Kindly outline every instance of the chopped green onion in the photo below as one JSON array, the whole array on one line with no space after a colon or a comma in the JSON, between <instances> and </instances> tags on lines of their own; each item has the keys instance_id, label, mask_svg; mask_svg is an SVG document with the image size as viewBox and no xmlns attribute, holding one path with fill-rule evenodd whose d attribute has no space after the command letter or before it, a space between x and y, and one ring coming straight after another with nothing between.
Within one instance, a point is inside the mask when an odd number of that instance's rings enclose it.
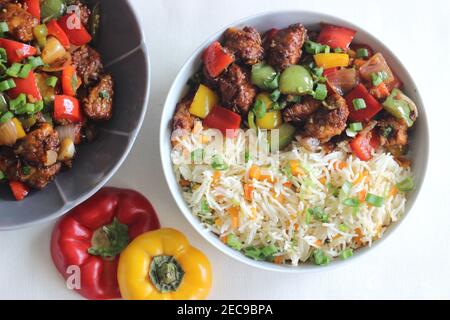
<instances>
[{"instance_id":1,"label":"chopped green onion","mask_svg":"<svg viewBox=\"0 0 450 320\"><path fill-rule=\"evenodd\" d=\"M414 181L412 177L409 177L404 180L396 185L397 189L403 192L409 192L413 190L415 186L415 185Z\"/></svg>"},{"instance_id":2,"label":"chopped green onion","mask_svg":"<svg viewBox=\"0 0 450 320\"><path fill-rule=\"evenodd\" d=\"M273 91L270 96L270 98L273 102L277 102L279 100L281 93L278 89L274 91Z\"/></svg>"},{"instance_id":3,"label":"chopped green onion","mask_svg":"<svg viewBox=\"0 0 450 320\"><path fill-rule=\"evenodd\" d=\"M233 234L229 234L226 239L227 245L232 248L238 251L240 251L242 248L242 243L238 238L237 236Z\"/></svg>"},{"instance_id":4,"label":"chopped green onion","mask_svg":"<svg viewBox=\"0 0 450 320\"><path fill-rule=\"evenodd\" d=\"M310 210L307 210L305 216L305 222L308 226L311 222L311 214Z\"/></svg>"},{"instance_id":5,"label":"chopped green onion","mask_svg":"<svg viewBox=\"0 0 450 320\"><path fill-rule=\"evenodd\" d=\"M245 163L248 163L251 158L250 155L249 151L245 151L244 158Z\"/></svg>"},{"instance_id":6,"label":"chopped green onion","mask_svg":"<svg viewBox=\"0 0 450 320\"><path fill-rule=\"evenodd\" d=\"M309 53L315 55L315 54L324 53L330 53L330 47L326 45L322 45L318 43L308 40L305 44L305 50Z\"/></svg>"},{"instance_id":7,"label":"chopped green onion","mask_svg":"<svg viewBox=\"0 0 450 320\"><path fill-rule=\"evenodd\" d=\"M191 152L191 162L197 164L202 162L204 157L205 152L204 149L197 149Z\"/></svg>"},{"instance_id":8,"label":"chopped green onion","mask_svg":"<svg viewBox=\"0 0 450 320\"><path fill-rule=\"evenodd\" d=\"M279 87L279 83L280 73L277 73L275 77L273 79L269 80L265 80L263 83L265 88L269 90L274 90L278 88Z\"/></svg>"},{"instance_id":9,"label":"chopped green onion","mask_svg":"<svg viewBox=\"0 0 450 320\"><path fill-rule=\"evenodd\" d=\"M29 166L26 166L22 167L22 173L25 175L29 175L31 172L31 168Z\"/></svg>"},{"instance_id":10,"label":"chopped green onion","mask_svg":"<svg viewBox=\"0 0 450 320\"><path fill-rule=\"evenodd\" d=\"M324 69L323 67L315 67L317 68L313 68L312 71L312 72L315 76L320 77L323 75Z\"/></svg>"},{"instance_id":11,"label":"chopped green onion","mask_svg":"<svg viewBox=\"0 0 450 320\"><path fill-rule=\"evenodd\" d=\"M345 181L341 188L342 192L345 194L349 194L352 188L353 188L353 184L348 181Z\"/></svg>"},{"instance_id":12,"label":"chopped green onion","mask_svg":"<svg viewBox=\"0 0 450 320\"><path fill-rule=\"evenodd\" d=\"M384 202L384 198L379 196L374 195L369 193L368 195L367 193L366 199L365 199L368 204L378 208L383 206Z\"/></svg>"},{"instance_id":13,"label":"chopped green onion","mask_svg":"<svg viewBox=\"0 0 450 320\"><path fill-rule=\"evenodd\" d=\"M346 260L351 257L353 256L353 251L350 247L349 249L343 250L340 254L340 259L342 260Z\"/></svg>"},{"instance_id":14,"label":"chopped green onion","mask_svg":"<svg viewBox=\"0 0 450 320\"><path fill-rule=\"evenodd\" d=\"M201 206L201 213L203 214L210 213L210 208L206 199L202 199L200 206Z\"/></svg>"},{"instance_id":15,"label":"chopped green onion","mask_svg":"<svg viewBox=\"0 0 450 320\"><path fill-rule=\"evenodd\" d=\"M274 254L278 253L278 250L276 246L272 244L269 245L265 247L261 250L262 255L266 261L273 258Z\"/></svg>"},{"instance_id":16,"label":"chopped green onion","mask_svg":"<svg viewBox=\"0 0 450 320\"><path fill-rule=\"evenodd\" d=\"M353 104L354 108L356 111L366 109L367 107L364 99L360 98L353 100Z\"/></svg>"},{"instance_id":17,"label":"chopped green onion","mask_svg":"<svg viewBox=\"0 0 450 320\"><path fill-rule=\"evenodd\" d=\"M39 101L36 103L35 104L34 113L36 113L42 111L44 108L44 103L41 99L41 101Z\"/></svg>"},{"instance_id":18,"label":"chopped green onion","mask_svg":"<svg viewBox=\"0 0 450 320\"><path fill-rule=\"evenodd\" d=\"M334 53L341 53L344 51L340 48L335 48L334 51Z\"/></svg>"},{"instance_id":19,"label":"chopped green onion","mask_svg":"<svg viewBox=\"0 0 450 320\"><path fill-rule=\"evenodd\" d=\"M41 66L44 66L44 63L41 57L29 57L28 60L28 62L32 67L34 69Z\"/></svg>"},{"instance_id":20,"label":"chopped green onion","mask_svg":"<svg viewBox=\"0 0 450 320\"><path fill-rule=\"evenodd\" d=\"M229 168L227 164L226 164L221 156L217 155L215 155L212 160L212 161L211 165L213 169L221 171L227 170Z\"/></svg>"},{"instance_id":21,"label":"chopped green onion","mask_svg":"<svg viewBox=\"0 0 450 320\"><path fill-rule=\"evenodd\" d=\"M371 76L372 84L375 86L379 86L383 81L387 79L387 75L385 71L381 71L381 72L372 73Z\"/></svg>"},{"instance_id":22,"label":"chopped green onion","mask_svg":"<svg viewBox=\"0 0 450 320\"><path fill-rule=\"evenodd\" d=\"M21 106L25 104L26 104L27 97L26 96L24 93L22 93L15 99L13 99L9 101L9 108L14 111L15 110L19 108Z\"/></svg>"},{"instance_id":23,"label":"chopped green onion","mask_svg":"<svg viewBox=\"0 0 450 320\"><path fill-rule=\"evenodd\" d=\"M253 112L257 118L258 119L260 119L264 117L267 111L267 108L264 101L257 99L253 107Z\"/></svg>"},{"instance_id":24,"label":"chopped green onion","mask_svg":"<svg viewBox=\"0 0 450 320\"><path fill-rule=\"evenodd\" d=\"M14 117L13 113L12 113L8 111L9 112L4 113L0 118L0 123L2 123L2 124L7 122L13 118Z\"/></svg>"},{"instance_id":25,"label":"chopped green onion","mask_svg":"<svg viewBox=\"0 0 450 320\"><path fill-rule=\"evenodd\" d=\"M316 249L313 254L313 260L315 264L320 266L324 266L328 265L331 261L331 259L330 257L326 255L324 251L320 249Z\"/></svg>"},{"instance_id":26,"label":"chopped green onion","mask_svg":"<svg viewBox=\"0 0 450 320\"><path fill-rule=\"evenodd\" d=\"M369 52L368 49L364 48L358 48L356 54L357 54L357 58L367 58L369 56Z\"/></svg>"},{"instance_id":27,"label":"chopped green onion","mask_svg":"<svg viewBox=\"0 0 450 320\"><path fill-rule=\"evenodd\" d=\"M244 250L244 254L248 257L255 260L261 260L261 250L257 248L251 247L249 247Z\"/></svg>"},{"instance_id":28,"label":"chopped green onion","mask_svg":"<svg viewBox=\"0 0 450 320\"><path fill-rule=\"evenodd\" d=\"M18 75L19 78L26 79L29 75L29 74L32 69L33 68L31 64L26 64L22 66L21 70Z\"/></svg>"},{"instance_id":29,"label":"chopped green onion","mask_svg":"<svg viewBox=\"0 0 450 320\"><path fill-rule=\"evenodd\" d=\"M344 225L346 224L341 224L341 226L340 224L338 228L339 230L339 231L343 232L347 232L349 230L348 226Z\"/></svg>"},{"instance_id":30,"label":"chopped green onion","mask_svg":"<svg viewBox=\"0 0 450 320\"><path fill-rule=\"evenodd\" d=\"M329 218L328 214L326 214L322 208L316 207L317 208L309 209L308 210L308 211L315 219L320 221L323 223L327 223L329 222Z\"/></svg>"},{"instance_id":31,"label":"chopped green onion","mask_svg":"<svg viewBox=\"0 0 450 320\"><path fill-rule=\"evenodd\" d=\"M360 201L358 199L354 199L350 198L343 201L343 203L344 205L349 207L356 208L360 206Z\"/></svg>"},{"instance_id":32,"label":"chopped green onion","mask_svg":"<svg viewBox=\"0 0 450 320\"><path fill-rule=\"evenodd\" d=\"M7 62L8 59L6 50L4 48L0 48L0 61L3 62Z\"/></svg>"},{"instance_id":33,"label":"chopped green onion","mask_svg":"<svg viewBox=\"0 0 450 320\"><path fill-rule=\"evenodd\" d=\"M357 122L359 123L351 123L349 127L353 132L358 132L362 130L363 128L363 126L361 122Z\"/></svg>"},{"instance_id":34,"label":"chopped green onion","mask_svg":"<svg viewBox=\"0 0 450 320\"><path fill-rule=\"evenodd\" d=\"M6 177L3 171L0 170L0 181L6 178Z\"/></svg>"},{"instance_id":35,"label":"chopped green onion","mask_svg":"<svg viewBox=\"0 0 450 320\"><path fill-rule=\"evenodd\" d=\"M326 85L319 83L317 86L315 92L314 90L313 98L316 100L322 101L325 100L328 94L327 88Z\"/></svg>"},{"instance_id":36,"label":"chopped green onion","mask_svg":"<svg viewBox=\"0 0 450 320\"><path fill-rule=\"evenodd\" d=\"M23 65L19 63L14 63L6 70L6 74L11 77L17 77Z\"/></svg>"},{"instance_id":37,"label":"chopped green onion","mask_svg":"<svg viewBox=\"0 0 450 320\"><path fill-rule=\"evenodd\" d=\"M7 23L5 22L0 22L0 36L3 37L4 35L4 33L9 32L9 28Z\"/></svg>"},{"instance_id":38,"label":"chopped green onion","mask_svg":"<svg viewBox=\"0 0 450 320\"><path fill-rule=\"evenodd\" d=\"M56 76L52 76L46 79L46 85L50 87L55 88L58 81L58 78Z\"/></svg>"}]
</instances>

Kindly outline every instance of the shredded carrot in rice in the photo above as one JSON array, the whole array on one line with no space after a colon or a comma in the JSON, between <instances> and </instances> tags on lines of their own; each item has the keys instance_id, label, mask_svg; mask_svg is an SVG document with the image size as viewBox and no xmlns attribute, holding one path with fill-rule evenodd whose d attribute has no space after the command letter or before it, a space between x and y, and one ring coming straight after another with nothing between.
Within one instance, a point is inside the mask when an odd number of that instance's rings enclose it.
<instances>
[{"instance_id":1,"label":"shredded carrot in rice","mask_svg":"<svg viewBox=\"0 0 450 320\"><path fill-rule=\"evenodd\" d=\"M244 184L244 196L245 200L250 201L252 201L253 197L253 194L254 188L252 184Z\"/></svg>"},{"instance_id":2,"label":"shredded carrot in rice","mask_svg":"<svg viewBox=\"0 0 450 320\"><path fill-rule=\"evenodd\" d=\"M337 170L342 170L348 167L348 164L346 162L340 161L338 161L334 163L334 169Z\"/></svg>"},{"instance_id":3,"label":"shredded carrot in rice","mask_svg":"<svg viewBox=\"0 0 450 320\"><path fill-rule=\"evenodd\" d=\"M391 190L389 194L389 197L395 197L398 193L399 190L398 189L395 185Z\"/></svg>"},{"instance_id":4,"label":"shredded carrot in rice","mask_svg":"<svg viewBox=\"0 0 450 320\"><path fill-rule=\"evenodd\" d=\"M238 207L233 207L229 209L228 212L231 218L232 225L231 225L233 229L237 229L239 226L239 220L240 208Z\"/></svg>"},{"instance_id":5,"label":"shredded carrot in rice","mask_svg":"<svg viewBox=\"0 0 450 320\"><path fill-rule=\"evenodd\" d=\"M282 256L276 256L274 259L274 263L277 264L283 264L284 259L283 258Z\"/></svg>"}]
</instances>

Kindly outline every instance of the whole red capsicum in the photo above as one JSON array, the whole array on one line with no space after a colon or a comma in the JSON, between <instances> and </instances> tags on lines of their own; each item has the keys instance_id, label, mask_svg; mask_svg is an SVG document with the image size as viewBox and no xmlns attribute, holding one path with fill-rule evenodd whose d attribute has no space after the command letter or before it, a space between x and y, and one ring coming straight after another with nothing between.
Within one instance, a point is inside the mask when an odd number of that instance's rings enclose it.
<instances>
[{"instance_id":1,"label":"whole red capsicum","mask_svg":"<svg viewBox=\"0 0 450 320\"><path fill-rule=\"evenodd\" d=\"M88 200L71 211L57 223L52 235L51 246L51 253L55 266L66 280L73 274L68 273L69 268L79 267L80 287L75 289L80 294L89 299L115 299L121 297L117 280L117 265L120 254L134 238L145 232L161 228L155 211L149 201L136 191L113 188L104 188Z\"/></svg>"}]
</instances>

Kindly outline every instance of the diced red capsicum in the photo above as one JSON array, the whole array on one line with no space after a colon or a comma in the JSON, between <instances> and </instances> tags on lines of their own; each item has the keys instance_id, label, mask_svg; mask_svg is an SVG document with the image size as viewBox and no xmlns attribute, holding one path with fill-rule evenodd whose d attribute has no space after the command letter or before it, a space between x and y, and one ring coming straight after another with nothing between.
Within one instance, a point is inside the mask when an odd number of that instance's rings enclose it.
<instances>
[{"instance_id":1,"label":"diced red capsicum","mask_svg":"<svg viewBox=\"0 0 450 320\"><path fill-rule=\"evenodd\" d=\"M355 36L357 32L355 30L343 27L333 25L329 24L323 24L322 29L317 40L321 44L330 46L331 48L335 48L348 49Z\"/></svg>"},{"instance_id":2,"label":"diced red capsicum","mask_svg":"<svg viewBox=\"0 0 450 320\"><path fill-rule=\"evenodd\" d=\"M368 121L371 119L382 110L382 106L369 92L364 85L358 84L345 98L347 102L348 106L350 110L350 114L349 119L353 121ZM363 99L365 102L367 108L356 111L352 102L357 99Z\"/></svg>"},{"instance_id":3,"label":"diced red capsicum","mask_svg":"<svg viewBox=\"0 0 450 320\"><path fill-rule=\"evenodd\" d=\"M203 55L203 61L206 68L209 74L214 78L219 76L230 64L234 62L234 57L230 54L226 52L220 43L216 41L208 47L205 51Z\"/></svg>"},{"instance_id":4,"label":"diced red capsicum","mask_svg":"<svg viewBox=\"0 0 450 320\"><path fill-rule=\"evenodd\" d=\"M351 148L353 152L360 160L364 161L368 161L372 158L372 154L375 149L379 147L379 138L373 131L365 134L359 134L350 144Z\"/></svg>"},{"instance_id":5,"label":"diced red capsicum","mask_svg":"<svg viewBox=\"0 0 450 320\"><path fill-rule=\"evenodd\" d=\"M9 63L16 63L20 62L24 59L37 53L37 49L35 47L18 42L11 40L0 38L0 47L4 48L7 54Z\"/></svg>"},{"instance_id":6,"label":"diced red capsicum","mask_svg":"<svg viewBox=\"0 0 450 320\"><path fill-rule=\"evenodd\" d=\"M104 188L88 200L65 215L56 225L52 235L51 244L51 255L56 268L61 274L66 279L73 275L68 268L72 266L78 267L81 275L80 287L75 290L87 299L117 299L121 297L117 279L117 267L120 254L127 245L138 236L148 231L159 229L160 225L156 212L148 200L136 191L111 188Z\"/></svg>"},{"instance_id":7,"label":"diced red capsicum","mask_svg":"<svg viewBox=\"0 0 450 320\"><path fill-rule=\"evenodd\" d=\"M47 23L48 36L55 36L58 40L64 47L66 49L70 48L70 42L68 37L64 30L61 27L56 20L51 20L51 21Z\"/></svg>"},{"instance_id":8,"label":"diced red capsicum","mask_svg":"<svg viewBox=\"0 0 450 320\"><path fill-rule=\"evenodd\" d=\"M76 98L69 96L61 95L57 95L59 96L55 96L54 107L54 111L53 118L56 120L66 120L70 121L74 123L81 122L83 118L79 102Z\"/></svg>"},{"instance_id":9,"label":"diced red capsicum","mask_svg":"<svg viewBox=\"0 0 450 320\"><path fill-rule=\"evenodd\" d=\"M29 193L29 189L24 183L17 181L10 181L9 184L11 190L13 194L15 199L18 201L22 201Z\"/></svg>"},{"instance_id":10,"label":"diced red capsicum","mask_svg":"<svg viewBox=\"0 0 450 320\"><path fill-rule=\"evenodd\" d=\"M40 0L25 0L26 8L27 11L35 18L39 21L40 21L41 17Z\"/></svg>"},{"instance_id":11,"label":"diced red capsicum","mask_svg":"<svg viewBox=\"0 0 450 320\"><path fill-rule=\"evenodd\" d=\"M88 43L93 39L81 22L79 18L76 13L72 14L66 15L62 17L58 20L58 23L64 31L69 39L70 43L76 46L80 46L84 45Z\"/></svg>"},{"instance_id":12,"label":"diced red capsicum","mask_svg":"<svg viewBox=\"0 0 450 320\"><path fill-rule=\"evenodd\" d=\"M78 88L81 82L77 75L75 66L70 65L66 67L65 67L62 72L62 83L63 93L66 95L71 96L75 96Z\"/></svg>"},{"instance_id":13,"label":"diced red capsicum","mask_svg":"<svg viewBox=\"0 0 450 320\"><path fill-rule=\"evenodd\" d=\"M205 119L204 123L207 127L216 129L220 130L223 134L229 137L234 137L236 134L236 130L239 129L241 124L241 117L237 114L225 108L219 106L215 106ZM234 132L228 132L228 135L227 134L227 130L235 130Z\"/></svg>"},{"instance_id":14,"label":"diced red capsicum","mask_svg":"<svg viewBox=\"0 0 450 320\"><path fill-rule=\"evenodd\" d=\"M9 97L13 99L17 98L22 92L28 97L30 96L34 98L35 102L43 100L37 84L34 72L30 71L28 77L24 79L20 78L14 78L14 80L16 87L8 91Z\"/></svg>"}]
</instances>

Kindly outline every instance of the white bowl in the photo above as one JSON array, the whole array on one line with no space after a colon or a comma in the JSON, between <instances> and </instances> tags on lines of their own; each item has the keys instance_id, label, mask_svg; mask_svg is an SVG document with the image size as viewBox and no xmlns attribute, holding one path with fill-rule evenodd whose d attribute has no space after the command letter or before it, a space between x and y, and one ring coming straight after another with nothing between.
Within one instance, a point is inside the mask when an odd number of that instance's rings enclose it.
<instances>
[{"instance_id":1,"label":"white bowl","mask_svg":"<svg viewBox=\"0 0 450 320\"><path fill-rule=\"evenodd\" d=\"M251 260L242 254L230 248L221 242L218 236L203 227L198 218L194 216L183 198L173 170L171 159L171 121L177 104L187 91L187 81L198 69L201 64L201 55L205 48L214 41L220 39L224 31L229 27L237 27L252 26L262 33L272 28L283 28L295 23L301 23L309 29L319 29L319 23L324 22L352 28L358 31L355 42L369 44L376 52L382 52L391 67L404 83L404 91L417 104L420 116L414 128L411 139L411 155L416 184L416 189L408 195L405 218L411 210L418 196L423 183L427 167L429 150L429 136L427 120L422 100L416 85L408 72L396 56L380 41L366 31L353 24L338 18L320 13L303 11L282 11L259 14L239 21L219 31L209 38L198 48L182 67L171 88L165 103L161 121L160 136L160 149L164 173L171 192L178 206L185 217L198 232L209 242L218 249L233 258L249 265L266 270L295 273L318 272L346 264L360 257L367 252L372 250L386 240L400 225L404 218L391 226L382 239L377 241L369 248L364 248L357 250L351 259L344 261L333 261L329 267L319 267L309 264L303 264L297 267L285 265L278 265L271 263Z\"/></svg>"}]
</instances>

